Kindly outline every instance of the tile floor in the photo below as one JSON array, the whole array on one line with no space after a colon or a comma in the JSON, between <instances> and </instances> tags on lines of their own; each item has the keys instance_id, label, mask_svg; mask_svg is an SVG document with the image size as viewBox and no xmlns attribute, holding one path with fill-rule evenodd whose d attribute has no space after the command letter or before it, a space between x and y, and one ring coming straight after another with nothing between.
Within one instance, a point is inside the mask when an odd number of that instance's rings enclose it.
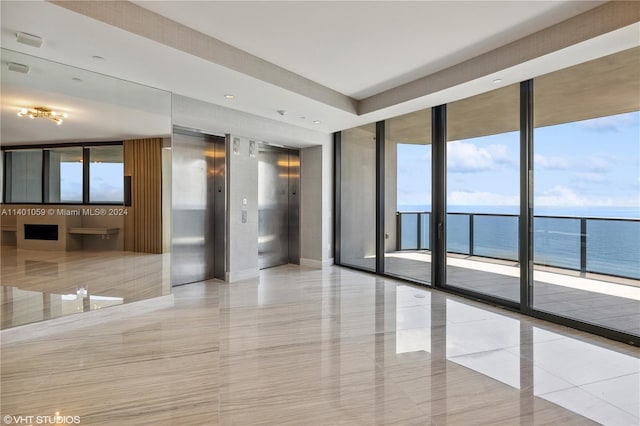
<instances>
[{"instance_id":1,"label":"tile floor","mask_svg":"<svg viewBox=\"0 0 640 426\"><path fill-rule=\"evenodd\" d=\"M4 329L86 311L99 309L109 306L131 303L170 294L170 255L138 253L118 251L95 251L83 250L62 252L58 251L20 250L10 246L0 246L0 328Z\"/></svg>"},{"instance_id":2,"label":"tile floor","mask_svg":"<svg viewBox=\"0 0 640 426\"><path fill-rule=\"evenodd\" d=\"M2 331L0 336L14 336L1 347L1 415L24 416L78 416L82 425L369 425L533 425L542 424L587 425L591 424L640 425L640 349L443 293L339 267L316 270L290 265L262 271L260 279L227 284L215 280L175 288L172 305L137 311L138 302L109 309L126 315L111 315L100 323L82 320L100 312L77 314L78 320L55 327L54 320L26 327L49 327L51 333L37 338L15 338L20 327Z\"/></svg>"},{"instance_id":3,"label":"tile floor","mask_svg":"<svg viewBox=\"0 0 640 426\"><path fill-rule=\"evenodd\" d=\"M533 305L535 309L567 317L640 336L640 281L592 274L582 278L576 271L557 269L547 270L534 270ZM492 263L490 259L448 256L447 283L452 286L518 302L520 297L519 269L517 263ZM431 281L430 277L431 269L430 257L427 253L406 251L385 254L385 271L427 283Z\"/></svg>"}]
</instances>

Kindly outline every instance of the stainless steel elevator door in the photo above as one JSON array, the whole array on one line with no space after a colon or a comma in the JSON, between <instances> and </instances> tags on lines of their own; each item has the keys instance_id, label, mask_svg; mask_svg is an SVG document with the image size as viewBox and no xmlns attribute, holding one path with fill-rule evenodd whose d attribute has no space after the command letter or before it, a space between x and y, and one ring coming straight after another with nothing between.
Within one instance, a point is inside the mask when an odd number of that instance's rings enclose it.
<instances>
[{"instance_id":1,"label":"stainless steel elevator door","mask_svg":"<svg viewBox=\"0 0 640 426\"><path fill-rule=\"evenodd\" d=\"M297 263L299 259L299 170L299 157L295 151L285 150L261 145L259 153L258 198L259 220L259 234L258 239L259 265L261 269L289 263Z\"/></svg>"},{"instance_id":2,"label":"stainless steel elevator door","mask_svg":"<svg viewBox=\"0 0 640 426\"><path fill-rule=\"evenodd\" d=\"M225 203L224 186L224 138L182 131L174 129L172 148L172 165L174 172L172 194L172 285L179 285L214 278L224 278L224 207Z\"/></svg>"}]
</instances>

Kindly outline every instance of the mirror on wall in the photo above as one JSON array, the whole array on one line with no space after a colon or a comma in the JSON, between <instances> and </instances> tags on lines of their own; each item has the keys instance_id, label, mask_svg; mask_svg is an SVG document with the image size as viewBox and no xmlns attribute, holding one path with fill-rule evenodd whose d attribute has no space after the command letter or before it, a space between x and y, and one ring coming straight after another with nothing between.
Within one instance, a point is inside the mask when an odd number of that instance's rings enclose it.
<instances>
[{"instance_id":1,"label":"mirror on wall","mask_svg":"<svg viewBox=\"0 0 640 426\"><path fill-rule=\"evenodd\" d=\"M171 96L168 92L12 51L2 49L1 98L1 154L2 199L0 221L0 300L2 329L170 294L171 152Z\"/></svg>"}]
</instances>

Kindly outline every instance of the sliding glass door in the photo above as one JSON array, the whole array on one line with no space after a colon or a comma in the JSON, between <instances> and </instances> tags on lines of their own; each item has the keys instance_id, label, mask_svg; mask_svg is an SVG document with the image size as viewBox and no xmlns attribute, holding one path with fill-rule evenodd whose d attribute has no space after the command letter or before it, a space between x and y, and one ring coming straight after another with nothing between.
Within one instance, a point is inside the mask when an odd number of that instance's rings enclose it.
<instances>
[{"instance_id":1,"label":"sliding glass door","mask_svg":"<svg viewBox=\"0 0 640 426\"><path fill-rule=\"evenodd\" d=\"M640 48L634 48L539 77L534 80L535 129L534 136L535 237L533 299L533 309L631 334L640 335L640 79Z\"/></svg>"},{"instance_id":2,"label":"sliding glass door","mask_svg":"<svg viewBox=\"0 0 640 426\"><path fill-rule=\"evenodd\" d=\"M516 302L520 301L520 275L518 254L519 240L519 145L520 141L519 88L516 84L452 103L447 106L447 153L446 170L447 192L446 216L447 276L445 285Z\"/></svg>"},{"instance_id":3,"label":"sliding glass door","mask_svg":"<svg viewBox=\"0 0 640 426\"><path fill-rule=\"evenodd\" d=\"M343 131L341 136L340 187L340 221L341 225L340 242L340 260L341 264L371 271L376 271L376 242L375 238L376 222L376 124L367 125Z\"/></svg>"},{"instance_id":4,"label":"sliding glass door","mask_svg":"<svg viewBox=\"0 0 640 426\"><path fill-rule=\"evenodd\" d=\"M431 283L431 258L430 235L431 211L431 108L387 120L385 124L385 240L384 269L385 273L411 279L423 283Z\"/></svg>"}]
</instances>

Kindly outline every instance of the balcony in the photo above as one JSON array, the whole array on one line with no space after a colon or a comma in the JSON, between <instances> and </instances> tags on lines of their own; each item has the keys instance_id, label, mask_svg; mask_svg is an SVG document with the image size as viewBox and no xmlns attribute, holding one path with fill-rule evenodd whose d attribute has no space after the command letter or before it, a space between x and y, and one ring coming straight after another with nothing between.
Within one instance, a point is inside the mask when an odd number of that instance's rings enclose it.
<instances>
[{"instance_id":1,"label":"balcony","mask_svg":"<svg viewBox=\"0 0 640 426\"><path fill-rule=\"evenodd\" d=\"M535 309L605 326L634 334L640 334L640 219L550 216L534 216L534 264L533 305ZM449 213L447 217L447 285L518 302L520 297L518 250L518 216L509 214ZM431 216L429 212L397 212L396 250L385 254L385 272L425 282L430 282L430 238L429 233Z\"/></svg>"}]
</instances>

